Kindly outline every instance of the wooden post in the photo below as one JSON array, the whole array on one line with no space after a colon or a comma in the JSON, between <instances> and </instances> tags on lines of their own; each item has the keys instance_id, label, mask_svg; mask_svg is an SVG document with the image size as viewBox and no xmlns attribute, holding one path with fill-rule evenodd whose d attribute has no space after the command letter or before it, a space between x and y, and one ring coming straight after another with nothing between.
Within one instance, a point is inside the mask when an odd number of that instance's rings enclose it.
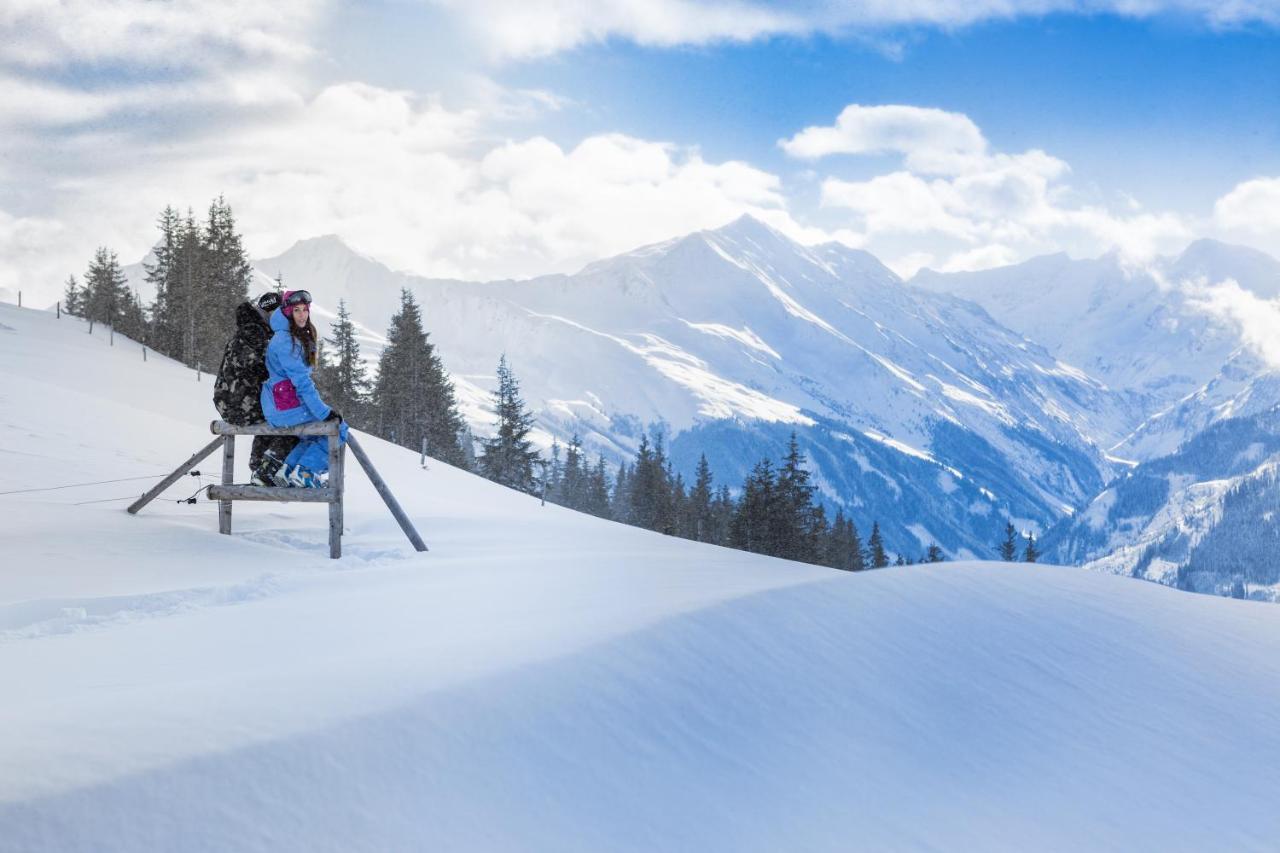
<instances>
[{"instance_id":1,"label":"wooden post","mask_svg":"<svg viewBox=\"0 0 1280 853\"><path fill-rule=\"evenodd\" d=\"M429 549L419 535L364 451L353 432L349 432L347 441L355 457L404 532L417 551L424 552Z\"/></svg>"},{"instance_id":2,"label":"wooden post","mask_svg":"<svg viewBox=\"0 0 1280 853\"><path fill-rule=\"evenodd\" d=\"M234 477L234 435L228 435L223 437L224 450L223 454L222 481L222 486L232 486ZM232 516L232 500L219 500L219 532L227 535L231 534Z\"/></svg>"},{"instance_id":3,"label":"wooden post","mask_svg":"<svg viewBox=\"0 0 1280 853\"><path fill-rule=\"evenodd\" d=\"M109 345L114 346L114 324L109 325Z\"/></svg>"},{"instance_id":4,"label":"wooden post","mask_svg":"<svg viewBox=\"0 0 1280 853\"><path fill-rule=\"evenodd\" d=\"M224 440L220 437L215 439L191 457L156 486L147 492L126 509L131 514L135 514L153 499L192 469L195 465L214 452Z\"/></svg>"},{"instance_id":5,"label":"wooden post","mask_svg":"<svg viewBox=\"0 0 1280 853\"><path fill-rule=\"evenodd\" d=\"M330 557L336 559L341 557L342 514L341 509L341 481L342 474L339 461L339 435L332 434L327 437L328 463L329 468L328 483L329 489L335 493L329 504L329 535Z\"/></svg>"},{"instance_id":6,"label":"wooden post","mask_svg":"<svg viewBox=\"0 0 1280 853\"><path fill-rule=\"evenodd\" d=\"M336 503L338 516L339 536L344 530L345 519L344 515L345 499L345 457L346 447L345 443L338 448L336 473L331 468L330 477L330 487L338 490Z\"/></svg>"},{"instance_id":7,"label":"wooden post","mask_svg":"<svg viewBox=\"0 0 1280 853\"><path fill-rule=\"evenodd\" d=\"M57 319L60 319L61 315L61 303L59 300L56 304Z\"/></svg>"},{"instance_id":8,"label":"wooden post","mask_svg":"<svg viewBox=\"0 0 1280 853\"><path fill-rule=\"evenodd\" d=\"M147 348L144 346L142 349L142 354L144 362L148 361L147 360Z\"/></svg>"}]
</instances>

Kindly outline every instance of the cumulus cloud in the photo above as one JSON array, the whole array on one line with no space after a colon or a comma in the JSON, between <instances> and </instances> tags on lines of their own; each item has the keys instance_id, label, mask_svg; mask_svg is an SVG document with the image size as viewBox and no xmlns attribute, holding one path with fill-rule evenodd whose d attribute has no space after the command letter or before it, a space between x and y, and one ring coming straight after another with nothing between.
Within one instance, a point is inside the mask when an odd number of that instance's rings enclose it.
<instances>
[{"instance_id":1,"label":"cumulus cloud","mask_svg":"<svg viewBox=\"0 0 1280 853\"><path fill-rule=\"evenodd\" d=\"M776 36L802 36L820 33L838 35L913 26L960 27L985 21L1052 14L1111 14L1142 19L1169 13L1196 17L1216 28L1255 22L1280 25L1280 8L1268 0L1008 0L870 0L854 3L831 0L797 0L782 7L762 0L490 0L426 0L457 15L493 57L506 60L539 57L611 39L625 39L642 45L661 47L747 41Z\"/></svg>"},{"instance_id":2,"label":"cumulus cloud","mask_svg":"<svg viewBox=\"0 0 1280 853\"><path fill-rule=\"evenodd\" d=\"M1066 249L1089 255L1115 248L1128 258L1141 259L1180 248L1192 235L1189 224L1175 214L1146 212L1130 201L1122 212L1113 212L1104 205L1072 201L1078 195L1068 182L1069 164L1039 149L1016 153L993 152L979 127L964 114L904 105L868 106L854 104L845 108L831 127L810 127L778 144L790 155L812 161L838 154L867 155L897 154L904 169L856 182L828 176L821 184L821 205L853 214L849 229L863 233L867 249L881 254L898 273L911 276L923 264L951 271L1012 262L1037 254ZM903 235L914 239L914 244L899 250Z\"/></svg>"},{"instance_id":3,"label":"cumulus cloud","mask_svg":"<svg viewBox=\"0 0 1280 853\"><path fill-rule=\"evenodd\" d=\"M908 168L922 173L953 174L964 171L985 156L987 142L978 127L965 115L937 109L903 105L868 106L853 104L845 108L831 127L809 127L779 144L790 155L797 158L814 159L833 154L875 154L896 153L904 156Z\"/></svg>"},{"instance_id":4,"label":"cumulus cloud","mask_svg":"<svg viewBox=\"0 0 1280 853\"><path fill-rule=\"evenodd\" d=\"M1221 228L1229 231L1236 230L1253 234L1280 237L1280 177L1261 177L1240 183L1215 203L1214 212L1215 223Z\"/></svg>"},{"instance_id":5,"label":"cumulus cloud","mask_svg":"<svg viewBox=\"0 0 1280 853\"><path fill-rule=\"evenodd\" d=\"M62 158L54 229L27 236L41 248L22 257L15 268L44 281L48 294L102 242L118 249L124 260L143 256L155 236L153 218L166 203L202 205L221 192L231 203L253 254L274 255L302 237L336 232L356 248L395 267L435 276L478 278L519 277L575 269L598 258L702 228L716 227L749 211L798 236L809 233L790 218L778 177L739 161L711 162L695 148L613 134L592 135L567 148L540 136L495 143L485 116L474 110L449 110L439 99L358 83L332 85L266 119L221 126L216 134L106 147L127 152L116 158L99 156L76 172ZM63 147L101 142L92 132L62 134Z\"/></svg>"}]
</instances>

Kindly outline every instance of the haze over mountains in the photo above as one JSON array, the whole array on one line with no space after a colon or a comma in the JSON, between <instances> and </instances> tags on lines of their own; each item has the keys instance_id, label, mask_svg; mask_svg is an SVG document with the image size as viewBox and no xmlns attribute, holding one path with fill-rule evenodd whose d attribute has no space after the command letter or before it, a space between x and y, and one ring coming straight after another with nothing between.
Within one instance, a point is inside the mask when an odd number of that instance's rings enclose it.
<instances>
[{"instance_id":1,"label":"haze over mountains","mask_svg":"<svg viewBox=\"0 0 1280 853\"><path fill-rule=\"evenodd\" d=\"M677 469L689 473L704 452L719 480L736 487L758 459L776 456L795 429L826 501L844 507L864 530L879 520L891 550L911 556L938 542L951 556L988 556L1005 519L1040 534L1090 503L1132 465L1167 454L1208 426L1231 416L1259 413L1280 402L1280 380L1242 341L1239 329L1197 301L1205 286L1231 280L1263 299L1280 293L1280 262L1253 250L1207 241L1194 242L1183 254L1134 270L1112 255L1086 261L1055 255L984 272L947 274L924 271L907 283L869 254L836 243L805 248L749 216L717 230L699 232L591 264L576 274L484 283L426 279L392 270L329 236L302 241L277 257L254 261L262 277L313 291L321 321L345 298L372 361L403 287L420 301L426 325L457 385L464 414L480 436L490 429L487 395L498 356L507 353L546 441L582 435L588 450L615 463L630 458L646 428L663 431Z\"/></svg>"}]
</instances>

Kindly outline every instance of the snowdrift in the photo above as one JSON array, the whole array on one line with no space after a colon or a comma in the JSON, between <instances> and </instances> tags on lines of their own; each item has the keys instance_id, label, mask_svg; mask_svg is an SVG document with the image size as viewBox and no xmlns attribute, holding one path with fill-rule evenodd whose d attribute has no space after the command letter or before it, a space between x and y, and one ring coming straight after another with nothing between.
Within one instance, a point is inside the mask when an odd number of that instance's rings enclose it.
<instances>
[{"instance_id":1,"label":"snowdrift","mask_svg":"<svg viewBox=\"0 0 1280 853\"><path fill-rule=\"evenodd\" d=\"M117 337L115 347L77 321L0 305L0 832L0 850L427 850L1269 849L1280 830L1272 796L1280 779L1280 617L1271 605L1191 595L1139 581L1052 566L958 563L850 575L667 538L546 506L443 465L371 439L366 447L433 549L416 555L358 471L350 470L343 560L328 561L323 506L238 504L234 536L218 536L215 505L158 501L133 518L122 507L208 439L210 383ZM179 483L164 498L186 498L200 483Z\"/></svg>"}]
</instances>

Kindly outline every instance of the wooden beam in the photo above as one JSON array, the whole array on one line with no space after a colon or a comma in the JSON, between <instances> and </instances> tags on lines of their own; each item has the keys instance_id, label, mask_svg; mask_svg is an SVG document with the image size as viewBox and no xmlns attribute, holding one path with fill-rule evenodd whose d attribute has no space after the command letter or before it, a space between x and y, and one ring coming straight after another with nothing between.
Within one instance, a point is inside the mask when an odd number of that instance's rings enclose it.
<instances>
[{"instance_id":1,"label":"wooden beam","mask_svg":"<svg viewBox=\"0 0 1280 853\"><path fill-rule=\"evenodd\" d=\"M246 425L234 425L221 420L216 420L211 423L211 433L218 435L262 435L295 436L338 435L338 421L323 421L306 423L291 427L273 427L266 423Z\"/></svg>"},{"instance_id":2,"label":"wooden beam","mask_svg":"<svg viewBox=\"0 0 1280 853\"><path fill-rule=\"evenodd\" d=\"M357 460L404 532L417 551L424 552L428 549L387 485L378 473L357 439L353 431L349 431L347 442Z\"/></svg>"},{"instance_id":3,"label":"wooden beam","mask_svg":"<svg viewBox=\"0 0 1280 853\"><path fill-rule=\"evenodd\" d=\"M224 440L220 437L215 439L191 457L181 466L127 508L128 513L135 514L161 493L190 471L197 464L215 451Z\"/></svg>"},{"instance_id":4,"label":"wooden beam","mask_svg":"<svg viewBox=\"0 0 1280 853\"><path fill-rule=\"evenodd\" d=\"M244 500L286 502L329 502L335 500L335 491L330 488L314 488L236 485L226 486L214 485L209 488L209 499L221 501Z\"/></svg>"}]
</instances>

